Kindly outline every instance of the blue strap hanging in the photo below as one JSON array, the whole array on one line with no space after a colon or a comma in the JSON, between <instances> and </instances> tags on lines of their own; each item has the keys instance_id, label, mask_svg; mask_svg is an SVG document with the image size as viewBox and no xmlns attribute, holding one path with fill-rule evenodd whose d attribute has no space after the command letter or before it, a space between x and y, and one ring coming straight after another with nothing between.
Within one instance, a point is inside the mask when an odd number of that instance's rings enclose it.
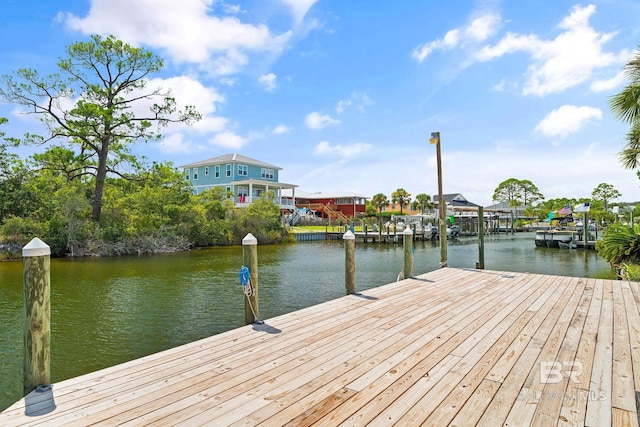
<instances>
[{"instance_id":1,"label":"blue strap hanging","mask_svg":"<svg viewBox=\"0 0 640 427\"><path fill-rule=\"evenodd\" d=\"M239 276L240 284L244 287L245 285L246 287L249 282L250 277L250 273L248 267L244 266L242 266L239 272Z\"/></svg>"}]
</instances>

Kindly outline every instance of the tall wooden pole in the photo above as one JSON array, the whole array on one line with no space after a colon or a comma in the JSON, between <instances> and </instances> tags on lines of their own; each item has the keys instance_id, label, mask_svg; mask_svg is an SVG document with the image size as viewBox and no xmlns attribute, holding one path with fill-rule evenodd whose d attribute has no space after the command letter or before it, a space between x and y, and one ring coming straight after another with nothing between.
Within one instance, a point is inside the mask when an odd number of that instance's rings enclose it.
<instances>
[{"instance_id":1,"label":"tall wooden pole","mask_svg":"<svg viewBox=\"0 0 640 427\"><path fill-rule=\"evenodd\" d=\"M242 241L243 249L243 262L244 266L248 267L250 275L250 283L246 286L251 286L251 291L249 295L244 297L244 303L245 325L259 322L258 289L258 267L257 248L258 240L249 232Z\"/></svg>"},{"instance_id":2,"label":"tall wooden pole","mask_svg":"<svg viewBox=\"0 0 640 427\"><path fill-rule=\"evenodd\" d=\"M403 278L407 279L413 276L413 232L408 223L403 233L403 241L404 259Z\"/></svg>"},{"instance_id":3,"label":"tall wooden pole","mask_svg":"<svg viewBox=\"0 0 640 427\"><path fill-rule=\"evenodd\" d=\"M22 250L23 260L23 282L25 315L24 328L24 349L23 370L24 374L23 389L24 396L28 394L39 386L50 384L50 247L37 238L33 238Z\"/></svg>"},{"instance_id":4,"label":"tall wooden pole","mask_svg":"<svg viewBox=\"0 0 640 427\"><path fill-rule=\"evenodd\" d=\"M477 269L484 269L484 209L481 205L478 208L478 239L479 255L478 262L476 266Z\"/></svg>"},{"instance_id":5,"label":"tall wooden pole","mask_svg":"<svg viewBox=\"0 0 640 427\"><path fill-rule=\"evenodd\" d=\"M343 239L345 247L345 287L347 296L348 295L357 293L356 292L355 273L355 237L354 233L350 230L343 234Z\"/></svg>"},{"instance_id":6,"label":"tall wooden pole","mask_svg":"<svg viewBox=\"0 0 640 427\"><path fill-rule=\"evenodd\" d=\"M589 241L588 237L589 233L588 226L588 217L587 212L583 212L583 242L584 246L583 246L585 250L588 249L588 241Z\"/></svg>"},{"instance_id":7,"label":"tall wooden pole","mask_svg":"<svg viewBox=\"0 0 640 427\"><path fill-rule=\"evenodd\" d=\"M439 210L439 221L440 257L440 267L447 267L447 244L446 223L445 214L446 204L443 199L442 176L441 143L439 131L431 133L430 144L436 144L437 166L438 188Z\"/></svg>"}]
</instances>

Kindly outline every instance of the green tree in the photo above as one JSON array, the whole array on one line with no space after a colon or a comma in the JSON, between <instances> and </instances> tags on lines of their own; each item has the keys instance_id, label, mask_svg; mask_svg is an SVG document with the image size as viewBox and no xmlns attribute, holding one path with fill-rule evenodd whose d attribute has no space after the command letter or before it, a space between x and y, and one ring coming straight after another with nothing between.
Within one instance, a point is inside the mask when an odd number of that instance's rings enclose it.
<instances>
[{"instance_id":1,"label":"green tree","mask_svg":"<svg viewBox=\"0 0 640 427\"><path fill-rule=\"evenodd\" d=\"M519 180L514 178L510 178L498 184L498 186L494 191L492 198L494 201L507 202L511 206L517 206L521 204L520 197L521 188L519 184Z\"/></svg>"},{"instance_id":2,"label":"green tree","mask_svg":"<svg viewBox=\"0 0 640 427\"><path fill-rule=\"evenodd\" d=\"M573 206L578 203L578 200L574 198L568 199L570 198L557 198L553 199L550 199L543 202L538 206L549 211L554 211L560 209L565 206Z\"/></svg>"},{"instance_id":3,"label":"green tree","mask_svg":"<svg viewBox=\"0 0 640 427\"><path fill-rule=\"evenodd\" d=\"M248 233L252 233L261 243L277 243L282 241L286 237L286 232L280 219L280 208L273 201L273 193L270 191L263 194L259 199L255 200L246 208L236 210L236 220L234 234L234 241L239 244Z\"/></svg>"},{"instance_id":4,"label":"green tree","mask_svg":"<svg viewBox=\"0 0 640 427\"><path fill-rule=\"evenodd\" d=\"M601 183L592 191L592 198L598 201L602 201L604 205L604 211L607 212L608 202L611 200L618 198L623 195L613 187L613 185L605 183Z\"/></svg>"},{"instance_id":5,"label":"green tree","mask_svg":"<svg viewBox=\"0 0 640 427\"><path fill-rule=\"evenodd\" d=\"M67 57L58 61L59 74L42 77L33 69L19 69L11 75L4 75L0 86L0 99L24 106L29 114L34 114L46 125L47 136L25 134L25 142L41 144L57 141L74 148L73 162L81 167L71 171L73 179L89 174L94 180L91 217L96 221L100 220L105 182L109 174L115 174L125 178L130 177L124 172L123 165L138 166L136 158L130 154L129 148L134 142L156 140L160 138L159 128L171 122L191 123L202 117L191 105L177 112L176 100L169 93L159 88L147 89L147 78L163 68L163 60L149 51L131 46L111 36L104 39L99 36L92 36L89 41L73 43L66 48ZM147 102L151 104L148 114L136 115L137 106L143 106ZM151 128L153 124L159 127L155 130Z\"/></svg>"},{"instance_id":6,"label":"green tree","mask_svg":"<svg viewBox=\"0 0 640 427\"><path fill-rule=\"evenodd\" d=\"M637 169L640 165L640 50L637 49L631 59L625 66L623 70L626 76L629 80L629 84L619 93L611 98L610 105L612 112L617 118L631 126L631 128L626 137L627 144L619 154L619 158L624 168L629 169Z\"/></svg>"},{"instance_id":7,"label":"green tree","mask_svg":"<svg viewBox=\"0 0 640 427\"><path fill-rule=\"evenodd\" d=\"M16 145L16 141L4 138L5 133L0 130L0 224L6 218L10 216L24 216L34 207L33 196L24 188L24 184L29 174L27 169L17 156L8 150ZM7 123L7 119L0 117L0 125Z\"/></svg>"},{"instance_id":8,"label":"green tree","mask_svg":"<svg viewBox=\"0 0 640 427\"><path fill-rule=\"evenodd\" d=\"M512 207L523 205L527 206L531 204L535 203L544 199L544 197L533 183L528 180L521 180L513 178L509 178L499 184L497 188L494 190L493 199L494 201L507 202Z\"/></svg>"},{"instance_id":9,"label":"green tree","mask_svg":"<svg viewBox=\"0 0 640 427\"><path fill-rule=\"evenodd\" d=\"M411 194L402 188L400 188L392 193L391 198L392 203L400 205L400 214L404 213L403 212L403 207L409 205L411 202Z\"/></svg>"},{"instance_id":10,"label":"green tree","mask_svg":"<svg viewBox=\"0 0 640 427\"><path fill-rule=\"evenodd\" d=\"M428 195L424 193L422 193L417 195L413 204L415 210L420 210L422 214L423 212L424 214L425 210L430 209L433 207L433 203L431 201L431 196Z\"/></svg>"},{"instance_id":11,"label":"green tree","mask_svg":"<svg viewBox=\"0 0 640 427\"><path fill-rule=\"evenodd\" d=\"M386 195L382 193L378 193L373 196L371 200L371 204L376 208L379 213L381 213L384 208L389 204L389 200Z\"/></svg>"},{"instance_id":12,"label":"green tree","mask_svg":"<svg viewBox=\"0 0 640 427\"><path fill-rule=\"evenodd\" d=\"M521 192L522 199L523 205L528 206L532 205L544 199L544 197L537 187L531 181L527 180L520 180Z\"/></svg>"}]
</instances>

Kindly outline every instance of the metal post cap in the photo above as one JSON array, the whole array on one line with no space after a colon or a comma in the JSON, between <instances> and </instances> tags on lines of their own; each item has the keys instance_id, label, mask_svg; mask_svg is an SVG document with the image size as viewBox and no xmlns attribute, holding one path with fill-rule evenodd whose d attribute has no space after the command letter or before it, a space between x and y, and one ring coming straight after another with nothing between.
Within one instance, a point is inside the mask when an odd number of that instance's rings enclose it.
<instances>
[{"instance_id":1,"label":"metal post cap","mask_svg":"<svg viewBox=\"0 0 640 427\"><path fill-rule=\"evenodd\" d=\"M31 240L28 244L23 247L22 252L22 257L30 257L50 255L51 253L50 247L40 239L36 237Z\"/></svg>"},{"instance_id":2,"label":"metal post cap","mask_svg":"<svg viewBox=\"0 0 640 427\"><path fill-rule=\"evenodd\" d=\"M243 239L242 241L242 245L257 245L258 243L257 238L256 238L250 233L248 233Z\"/></svg>"},{"instance_id":3,"label":"metal post cap","mask_svg":"<svg viewBox=\"0 0 640 427\"><path fill-rule=\"evenodd\" d=\"M343 234L343 239L346 240L355 240L355 236L353 232L350 230L347 231L347 232Z\"/></svg>"}]
</instances>

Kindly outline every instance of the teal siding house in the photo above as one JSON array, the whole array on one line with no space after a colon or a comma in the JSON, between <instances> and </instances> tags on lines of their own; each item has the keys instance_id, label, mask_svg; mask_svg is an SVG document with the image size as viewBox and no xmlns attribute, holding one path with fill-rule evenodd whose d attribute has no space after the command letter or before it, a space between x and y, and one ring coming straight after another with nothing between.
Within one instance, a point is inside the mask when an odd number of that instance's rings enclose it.
<instances>
[{"instance_id":1,"label":"teal siding house","mask_svg":"<svg viewBox=\"0 0 640 427\"><path fill-rule=\"evenodd\" d=\"M295 189L297 185L283 183L279 182L279 175L280 167L238 154L234 153L211 158L181 166L185 179L192 184L194 194L198 194L203 191L215 187L224 187L229 195L238 207L248 206L254 200L270 193L274 198L274 202L284 209L295 209ZM285 189L290 190L285 197L281 191Z\"/></svg>"}]
</instances>

